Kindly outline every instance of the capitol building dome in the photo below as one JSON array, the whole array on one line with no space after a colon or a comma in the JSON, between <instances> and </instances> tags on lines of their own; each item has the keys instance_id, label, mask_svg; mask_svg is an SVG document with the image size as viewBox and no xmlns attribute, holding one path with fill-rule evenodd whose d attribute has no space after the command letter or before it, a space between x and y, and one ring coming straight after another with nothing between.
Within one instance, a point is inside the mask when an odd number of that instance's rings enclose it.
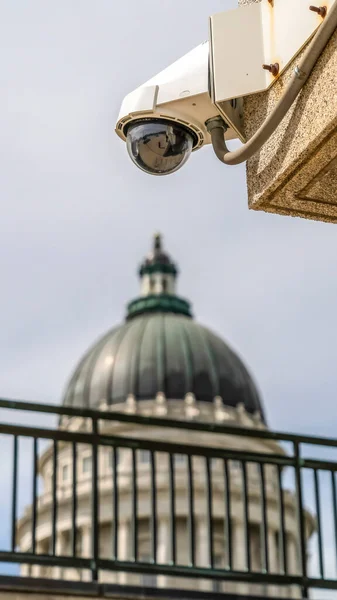
<instances>
[{"instance_id":1,"label":"capitol building dome","mask_svg":"<svg viewBox=\"0 0 337 600\"><path fill-rule=\"evenodd\" d=\"M139 270L141 281L141 296L128 304L126 322L112 329L91 347L79 363L67 387L64 397L64 406L98 409L102 404L109 407L124 402L127 398L137 401L155 399L160 393L169 401L191 398L198 402L219 403L231 408L242 406L250 415L258 415L265 422L264 412L254 382L241 360L222 339L193 319L190 304L176 295L177 267L163 250L161 237L158 233L154 238L152 251L142 264Z\"/></svg>"}]
</instances>

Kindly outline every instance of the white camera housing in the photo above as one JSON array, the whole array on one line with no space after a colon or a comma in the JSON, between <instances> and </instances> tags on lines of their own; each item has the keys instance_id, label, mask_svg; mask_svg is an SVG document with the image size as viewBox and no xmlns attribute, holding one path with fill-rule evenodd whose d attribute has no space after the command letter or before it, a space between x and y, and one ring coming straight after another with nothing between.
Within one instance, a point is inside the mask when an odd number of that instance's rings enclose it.
<instances>
[{"instance_id":1,"label":"white camera housing","mask_svg":"<svg viewBox=\"0 0 337 600\"><path fill-rule=\"evenodd\" d=\"M177 125L176 129L169 132L164 130L159 133L138 132L138 139L127 147L131 157L137 163L133 155L144 153L144 147L138 142L142 134L149 142L146 152L154 157L158 149L158 164L174 146L175 135L190 133L189 143L194 151L211 142L211 137L206 125L207 121L220 116L225 121L224 134L226 140L239 138L242 142L246 142L242 126L243 97L269 89L314 33L322 19L315 13L308 10L307 0L261 0L261 2L211 16L209 41L203 43L126 96L122 104L115 131L123 141L127 141L128 135L134 124L159 122ZM165 174L165 172L156 172L138 164L143 170L156 174ZM166 172L173 172L186 161L181 159L180 164ZM336 0L325 0L324 4L330 7ZM271 68L277 65L276 75ZM270 67L271 72L261 67Z\"/></svg>"},{"instance_id":2,"label":"white camera housing","mask_svg":"<svg viewBox=\"0 0 337 600\"><path fill-rule=\"evenodd\" d=\"M212 102L210 93L209 56L209 42L206 41L197 47L129 94L124 98L116 126L116 133L125 141L127 129L131 122L152 118L162 119L175 122L184 126L193 132L195 140L194 151L206 143L210 143L210 137L205 125L206 120L219 115L219 111ZM238 137L238 132L234 129L229 129L226 138L231 139Z\"/></svg>"}]
</instances>

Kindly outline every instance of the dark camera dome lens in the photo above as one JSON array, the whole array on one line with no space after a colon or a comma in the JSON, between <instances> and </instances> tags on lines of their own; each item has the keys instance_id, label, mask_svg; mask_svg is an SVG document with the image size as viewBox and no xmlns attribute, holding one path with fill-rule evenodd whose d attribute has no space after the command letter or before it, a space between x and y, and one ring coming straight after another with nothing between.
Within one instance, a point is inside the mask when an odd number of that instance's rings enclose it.
<instances>
[{"instance_id":1,"label":"dark camera dome lens","mask_svg":"<svg viewBox=\"0 0 337 600\"><path fill-rule=\"evenodd\" d=\"M164 175L172 173L180 168L186 161L190 155L193 147L193 137L186 129L174 123L170 122L143 121L134 124L129 127L127 134L127 146L128 152L132 160L139 168L148 173L156 175Z\"/></svg>"}]
</instances>

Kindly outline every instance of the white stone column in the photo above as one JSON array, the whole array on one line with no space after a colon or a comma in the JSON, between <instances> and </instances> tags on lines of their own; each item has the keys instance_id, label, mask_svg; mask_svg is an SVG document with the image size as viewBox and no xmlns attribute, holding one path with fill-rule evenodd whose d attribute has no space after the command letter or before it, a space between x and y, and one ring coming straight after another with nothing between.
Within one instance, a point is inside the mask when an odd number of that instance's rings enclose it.
<instances>
[{"instance_id":1,"label":"white stone column","mask_svg":"<svg viewBox=\"0 0 337 600\"><path fill-rule=\"evenodd\" d=\"M288 538L287 549L288 547L288 567L289 573L294 575L299 574L299 564L298 545L296 539L289 535ZM292 598L301 598L301 592L298 586L291 586L289 596Z\"/></svg>"},{"instance_id":2,"label":"white stone column","mask_svg":"<svg viewBox=\"0 0 337 600\"><path fill-rule=\"evenodd\" d=\"M91 555L91 528L89 524L88 524L82 527L82 556L85 558L89 558Z\"/></svg>"},{"instance_id":3,"label":"white stone column","mask_svg":"<svg viewBox=\"0 0 337 600\"><path fill-rule=\"evenodd\" d=\"M233 523L232 530L232 544L233 566L234 569L240 571L246 571L246 551L245 542L244 527L242 522L237 521ZM239 594L247 594L248 590L248 585L237 582L230 587L230 591Z\"/></svg>"},{"instance_id":4,"label":"white stone column","mask_svg":"<svg viewBox=\"0 0 337 600\"><path fill-rule=\"evenodd\" d=\"M280 567L278 553L276 537L276 532L273 530L268 532L268 541L269 563L269 568L271 572L276 573L280 573Z\"/></svg>"},{"instance_id":5,"label":"white stone column","mask_svg":"<svg viewBox=\"0 0 337 600\"><path fill-rule=\"evenodd\" d=\"M157 550L157 561L160 563L167 563L171 557L169 555L170 551L170 540L169 527L169 523L167 519L162 519L159 523L158 531Z\"/></svg>"},{"instance_id":6,"label":"white stone column","mask_svg":"<svg viewBox=\"0 0 337 600\"><path fill-rule=\"evenodd\" d=\"M90 558L92 553L91 550L91 527L88 523L82 527L82 554L83 558ZM91 575L90 571L87 570L82 573L82 580L86 581L90 581L91 579Z\"/></svg>"},{"instance_id":7,"label":"white stone column","mask_svg":"<svg viewBox=\"0 0 337 600\"><path fill-rule=\"evenodd\" d=\"M270 572L280 574L280 567L278 553L276 535L275 529L268 532L268 548L269 568ZM276 596L282 597L284 592L284 588L277 586L266 586L269 596Z\"/></svg>"},{"instance_id":8,"label":"white stone column","mask_svg":"<svg viewBox=\"0 0 337 600\"><path fill-rule=\"evenodd\" d=\"M125 560L129 558L128 551L129 530L130 528L129 522L120 522L118 529L118 560ZM127 573L118 573L118 583L123 584L127 584Z\"/></svg>"},{"instance_id":9,"label":"white stone column","mask_svg":"<svg viewBox=\"0 0 337 600\"><path fill-rule=\"evenodd\" d=\"M30 576L29 575L29 565L27 564L22 564L20 568L20 575L24 577Z\"/></svg>"},{"instance_id":10,"label":"white stone column","mask_svg":"<svg viewBox=\"0 0 337 600\"><path fill-rule=\"evenodd\" d=\"M198 566L205 567L209 566L209 554L208 533L208 529L207 524L205 519L201 518L195 518L195 525L196 533L195 537L196 553L196 561ZM209 591L212 585L210 581L206 580L199 580L198 585L198 590Z\"/></svg>"},{"instance_id":11,"label":"white stone column","mask_svg":"<svg viewBox=\"0 0 337 600\"><path fill-rule=\"evenodd\" d=\"M246 553L245 541L244 528L243 523L239 522L234 522L232 528L232 543L233 565L235 570L244 571L246 568Z\"/></svg>"},{"instance_id":12,"label":"white stone column","mask_svg":"<svg viewBox=\"0 0 337 600\"><path fill-rule=\"evenodd\" d=\"M287 545L288 553L288 569L290 573L295 575L299 573L299 567L298 552L296 540L291 536L289 534L288 539Z\"/></svg>"},{"instance_id":13,"label":"white stone column","mask_svg":"<svg viewBox=\"0 0 337 600\"><path fill-rule=\"evenodd\" d=\"M62 556L63 552L63 536L62 532L58 531L56 531L55 557ZM53 571L53 578L58 579L62 579L63 575L63 571L62 567L54 567L52 573Z\"/></svg>"},{"instance_id":14,"label":"white stone column","mask_svg":"<svg viewBox=\"0 0 337 600\"><path fill-rule=\"evenodd\" d=\"M170 538L169 521L166 519L161 519L159 523L158 529L157 552L157 559L158 563L167 564L170 560L171 547ZM157 577L157 583L158 587L164 587L167 583L167 577L163 575Z\"/></svg>"},{"instance_id":15,"label":"white stone column","mask_svg":"<svg viewBox=\"0 0 337 600\"><path fill-rule=\"evenodd\" d=\"M209 562L208 534L207 524L204 519L198 519L195 521L196 527L196 546L197 552L196 559L199 566L204 567L208 566Z\"/></svg>"},{"instance_id":16,"label":"white stone column","mask_svg":"<svg viewBox=\"0 0 337 600\"><path fill-rule=\"evenodd\" d=\"M40 565L34 564L36 565L32 565L31 570L31 576L34 577L41 577L42 575L42 571L43 567ZM42 553L42 547L41 543L36 542L36 554L38 554Z\"/></svg>"}]
</instances>

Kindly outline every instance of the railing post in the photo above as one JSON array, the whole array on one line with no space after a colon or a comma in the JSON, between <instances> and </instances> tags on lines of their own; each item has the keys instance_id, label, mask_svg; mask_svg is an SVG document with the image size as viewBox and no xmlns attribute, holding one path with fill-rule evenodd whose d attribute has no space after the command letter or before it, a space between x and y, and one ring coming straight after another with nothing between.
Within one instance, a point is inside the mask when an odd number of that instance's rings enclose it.
<instances>
[{"instance_id":1,"label":"railing post","mask_svg":"<svg viewBox=\"0 0 337 600\"><path fill-rule=\"evenodd\" d=\"M118 530L119 526L118 513L119 508L118 503L118 449L114 445L111 450L112 454L112 466L113 470L112 475L112 488L113 502L112 509L113 529L112 546L112 550L113 560L118 560L118 540L119 534Z\"/></svg>"},{"instance_id":2,"label":"railing post","mask_svg":"<svg viewBox=\"0 0 337 600\"><path fill-rule=\"evenodd\" d=\"M175 566L177 557L176 546L176 509L175 486L175 469L174 456L171 454L169 454L169 484L170 506L170 531L171 553L171 564Z\"/></svg>"},{"instance_id":3,"label":"railing post","mask_svg":"<svg viewBox=\"0 0 337 600\"><path fill-rule=\"evenodd\" d=\"M36 539L37 517L37 487L38 465L38 441L35 436L33 439L33 482L32 489L33 493L32 504L32 540L31 547L33 556L36 553Z\"/></svg>"},{"instance_id":4,"label":"railing post","mask_svg":"<svg viewBox=\"0 0 337 600\"><path fill-rule=\"evenodd\" d=\"M212 506L213 502L212 485L211 458L206 457L206 482L207 490L206 488L207 502L207 517L208 539L208 559L210 568L213 569L214 567L214 562L213 533L213 513Z\"/></svg>"},{"instance_id":5,"label":"railing post","mask_svg":"<svg viewBox=\"0 0 337 600\"><path fill-rule=\"evenodd\" d=\"M228 465L228 460L224 458L224 475L225 497L225 536L226 550L227 564L226 568L229 570L233 570L233 562L232 539L232 526L231 503L231 488L230 471Z\"/></svg>"},{"instance_id":6,"label":"railing post","mask_svg":"<svg viewBox=\"0 0 337 600\"><path fill-rule=\"evenodd\" d=\"M77 449L76 442L73 442L72 445L72 553L75 558L77 555Z\"/></svg>"},{"instance_id":7,"label":"railing post","mask_svg":"<svg viewBox=\"0 0 337 600\"><path fill-rule=\"evenodd\" d=\"M305 528L305 517L303 507L303 499L301 475L301 462L299 442L295 441L293 444L295 461L296 489L298 512L299 531L300 539L301 568L302 580L302 598L308 598L307 573L306 541Z\"/></svg>"},{"instance_id":8,"label":"railing post","mask_svg":"<svg viewBox=\"0 0 337 600\"><path fill-rule=\"evenodd\" d=\"M13 440L13 468L12 491L12 519L11 536L12 540L11 541L11 549L14 553L16 549L16 532L17 510L17 474L18 468L17 470L18 462L18 439L16 435L14 435Z\"/></svg>"},{"instance_id":9,"label":"railing post","mask_svg":"<svg viewBox=\"0 0 337 600\"><path fill-rule=\"evenodd\" d=\"M314 488L315 496L316 512L317 526L318 546L319 560L320 576L323 580L325 578L324 569L323 543L322 528L321 507L319 485L318 473L317 469L314 469Z\"/></svg>"},{"instance_id":10,"label":"railing post","mask_svg":"<svg viewBox=\"0 0 337 600\"><path fill-rule=\"evenodd\" d=\"M337 560L337 493L336 486L335 471L331 471L331 475L332 495L332 508L333 514L334 534L335 556Z\"/></svg>"},{"instance_id":11,"label":"railing post","mask_svg":"<svg viewBox=\"0 0 337 600\"><path fill-rule=\"evenodd\" d=\"M282 481L282 473L281 466L277 465L278 496L280 523L279 548L279 554L280 558L279 560L280 566L282 564L283 574L286 575L288 574L288 555L287 540L285 518L284 493Z\"/></svg>"},{"instance_id":12,"label":"railing post","mask_svg":"<svg viewBox=\"0 0 337 600\"><path fill-rule=\"evenodd\" d=\"M97 419L92 417L92 433L94 438L92 446L92 566L91 571L92 577L92 581L98 581L98 570L97 565L99 550L99 530L98 526L99 518L98 511L99 513L99 499L98 476L98 446L97 442L98 428Z\"/></svg>"},{"instance_id":13,"label":"railing post","mask_svg":"<svg viewBox=\"0 0 337 600\"><path fill-rule=\"evenodd\" d=\"M136 450L133 447L132 452L132 474L131 489L132 511L132 538L133 558L134 562L138 562L138 501L137 460Z\"/></svg>"},{"instance_id":14,"label":"railing post","mask_svg":"<svg viewBox=\"0 0 337 600\"><path fill-rule=\"evenodd\" d=\"M155 453L152 451L150 455L151 482L151 547L151 559L153 563L157 563L157 498L156 475L156 466Z\"/></svg>"},{"instance_id":15,"label":"railing post","mask_svg":"<svg viewBox=\"0 0 337 600\"><path fill-rule=\"evenodd\" d=\"M193 467L192 458L189 453L187 457L188 475L188 514L188 527L189 549L189 563L191 567L195 567L195 526L194 503L194 495L193 472Z\"/></svg>"},{"instance_id":16,"label":"railing post","mask_svg":"<svg viewBox=\"0 0 337 600\"><path fill-rule=\"evenodd\" d=\"M245 545L246 567L247 571L251 573L251 550L250 545L251 541L250 530L249 504L249 494L248 485L247 468L247 464L245 460L242 460L241 464L243 481L243 495L244 517L244 525Z\"/></svg>"},{"instance_id":17,"label":"railing post","mask_svg":"<svg viewBox=\"0 0 337 600\"><path fill-rule=\"evenodd\" d=\"M113 560L118 561L118 550L119 528L119 520L118 515L119 511L118 480L118 448L114 446L112 448L112 462L113 472L112 476L113 478L112 482L113 488L113 505L112 509L113 513L113 538L112 542Z\"/></svg>"},{"instance_id":18,"label":"railing post","mask_svg":"<svg viewBox=\"0 0 337 600\"><path fill-rule=\"evenodd\" d=\"M267 504L266 491L265 473L264 468L264 464L260 463L259 466L260 477L261 495L261 499L262 505L261 509L262 515L262 532L261 541L263 540L262 544L261 553L261 565L263 565L263 570L268 574L270 569L269 544L269 537L270 539L268 524Z\"/></svg>"}]
</instances>

